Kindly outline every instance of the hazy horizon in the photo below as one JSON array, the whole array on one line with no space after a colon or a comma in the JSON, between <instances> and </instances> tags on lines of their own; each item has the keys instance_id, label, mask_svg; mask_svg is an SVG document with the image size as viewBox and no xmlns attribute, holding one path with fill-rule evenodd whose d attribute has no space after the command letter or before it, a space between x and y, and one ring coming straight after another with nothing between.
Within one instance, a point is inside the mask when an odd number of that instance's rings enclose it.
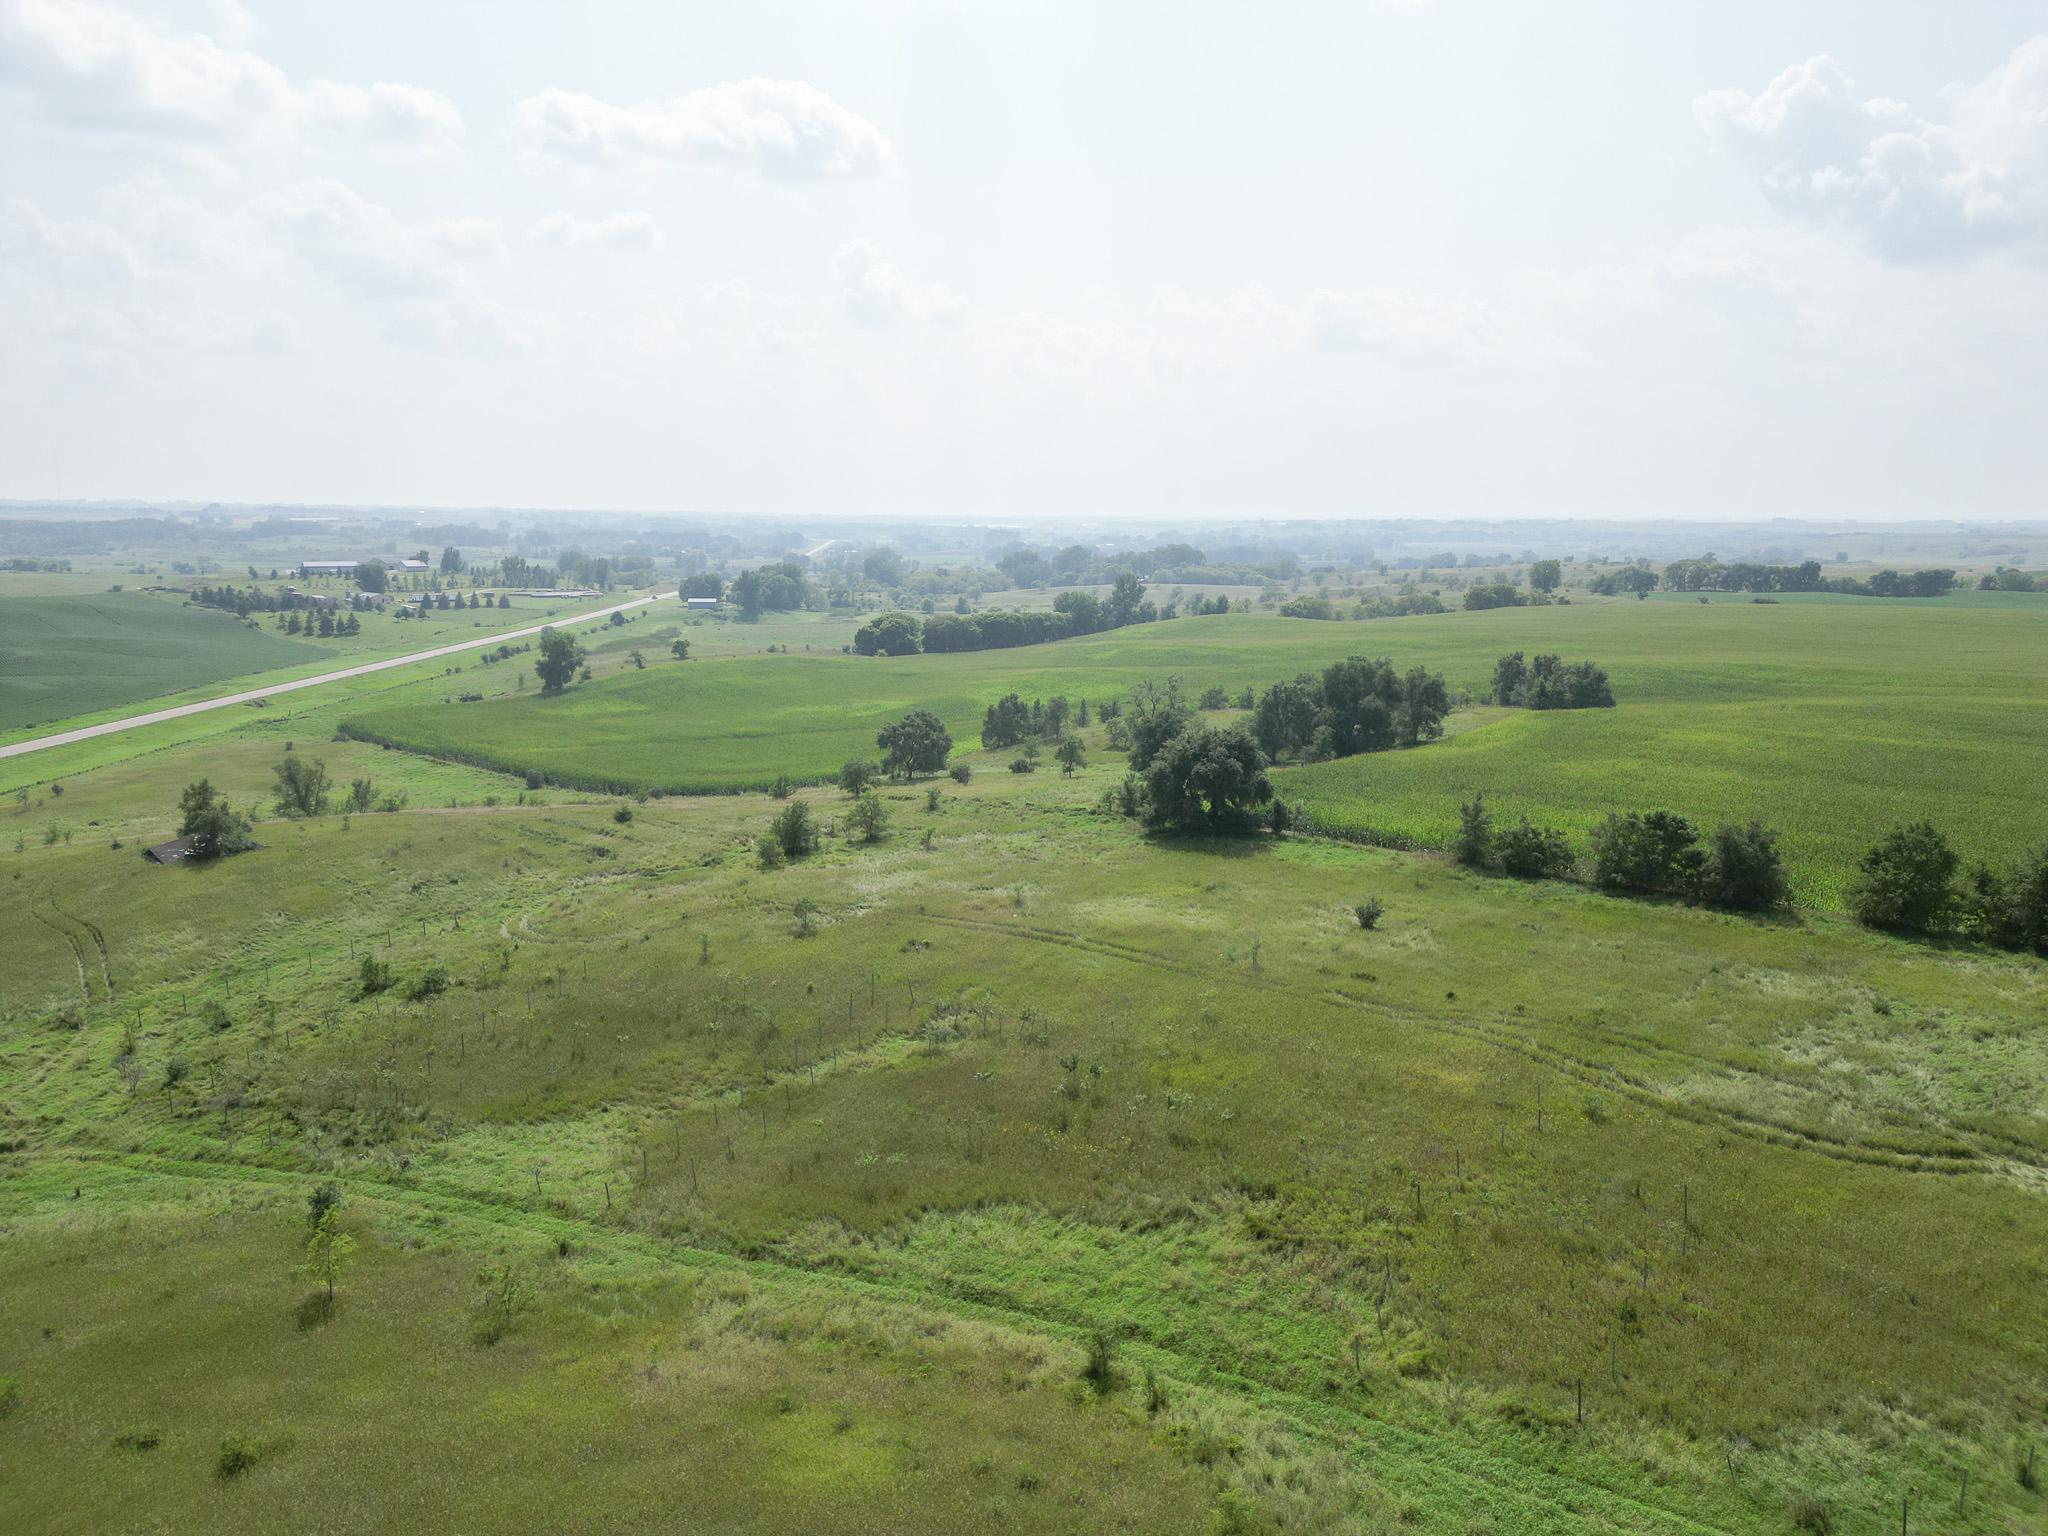
<instances>
[{"instance_id":1,"label":"hazy horizon","mask_svg":"<svg viewBox=\"0 0 2048 1536\"><path fill-rule=\"evenodd\" d=\"M1283 15L1164 6L714 5L557 9L0 0L0 401L5 498L997 523L1335 521L2031 522L2042 519L2048 440L2036 421L2048 364L2048 7L1996 2L1953 13L1905 5L1493 8L1442 0L1292 7Z\"/></svg>"}]
</instances>

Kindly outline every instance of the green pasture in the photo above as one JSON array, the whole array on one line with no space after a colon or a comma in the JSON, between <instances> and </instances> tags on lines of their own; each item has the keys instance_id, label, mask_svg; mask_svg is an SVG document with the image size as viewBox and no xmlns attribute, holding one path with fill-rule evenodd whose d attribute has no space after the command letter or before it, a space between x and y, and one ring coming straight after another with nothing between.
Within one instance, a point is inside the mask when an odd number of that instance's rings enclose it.
<instances>
[{"instance_id":1,"label":"green pasture","mask_svg":"<svg viewBox=\"0 0 2048 1536\"><path fill-rule=\"evenodd\" d=\"M263 823L261 849L211 868L157 868L102 844L0 853L0 919L14 938L0 1020L1 1495L39 1528L436 1526L807 1530L830 1500L888 1529L1780 1532L1817 1506L1842 1530L1875 1529L1909 1498L1920 1532L2013 1532L2043 1512L2015 1472L2041 1424L2048 1305L2037 1281L2048 1148L2048 966L2021 957L1904 945L1824 916L1765 923L1474 876L1396 852L1333 843L1161 844L1087 808L1122 769L1091 732L1096 761L1073 780L979 769L972 784L890 789L891 835L764 874L749 844L775 807L766 797L533 805ZM331 1314L295 1269L305 1192L335 1180L360 1253ZM512 1270L521 1300L499 1343L479 1339L495 1277ZM1083 1344L1098 1329L1115 1340L1103 1380L1083 1377ZM228 1435L259 1453L234 1479L215 1469ZM360 996L362 956L386 962L397 985ZM1388 915L1368 934L1349 909L1370 894ZM448 989L407 1002L410 984L439 965ZM828 828L842 797L804 791Z\"/></svg>"},{"instance_id":2,"label":"green pasture","mask_svg":"<svg viewBox=\"0 0 2048 1536\"><path fill-rule=\"evenodd\" d=\"M1504 816L1525 814L1582 832L1614 809L1666 807L1702 821L1761 819L1781 829L1802 899L1834 905L1861 849L1897 821L1928 816L1967 854L1986 857L2048 833L2048 801L2035 784L2048 744L2048 606L1844 602L1779 605L1603 602L1343 624L1245 614L1185 619L1040 647L933 657L755 656L655 666L547 698L536 695L469 705L416 704L348 713L349 730L415 751L508 772L536 768L568 786L695 792L762 788L784 773L800 781L828 778L847 757L872 755L875 730L913 706L937 710L960 741L976 741L982 709L1002 693L1109 698L1145 678L1182 677L1188 688L1257 686L1356 652L1444 671L1454 688L1483 692L1497 655L1511 649L1595 658L1611 672L1619 708L1543 715L1511 710L1461 719L1445 743L1283 772L1281 787L1329 829L1374 840L1441 845L1461 800L1483 792Z\"/></svg>"},{"instance_id":3,"label":"green pasture","mask_svg":"<svg viewBox=\"0 0 2048 1536\"><path fill-rule=\"evenodd\" d=\"M14 729L132 703L258 671L287 667L317 658L318 648L240 624L234 617L135 593L0 598L0 730Z\"/></svg>"}]
</instances>

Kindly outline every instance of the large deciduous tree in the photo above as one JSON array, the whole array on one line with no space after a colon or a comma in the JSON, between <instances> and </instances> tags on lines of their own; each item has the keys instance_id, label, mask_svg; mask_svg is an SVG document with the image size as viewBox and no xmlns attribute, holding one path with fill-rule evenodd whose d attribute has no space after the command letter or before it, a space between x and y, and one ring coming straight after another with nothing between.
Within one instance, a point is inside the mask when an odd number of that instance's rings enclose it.
<instances>
[{"instance_id":1,"label":"large deciduous tree","mask_svg":"<svg viewBox=\"0 0 2048 1536\"><path fill-rule=\"evenodd\" d=\"M1182 731L1164 743L1144 774L1151 821L1155 826L1184 831L1220 832L1244 830L1256 824L1257 812L1273 798L1273 788L1266 772L1266 759L1250 730L1241 723L1224 728L1204 727Z\"/></svg>"},{"instance_id":2,"label":"large deciduous tree","mask_svg":"<svg viewBox=\"0 0 2048 1536\"><path fill-rule=\"evenodd\" d=\"M555 693L565 688L585 662L585 652L573 635L551 628L543 629L539 639L539 649L535 669L541 680L543 693Z\"/></svg>"},{"instance_id":3,"label":"large deciduous tree","mask_svg":"<svg viewBox=\"0 0 2048 1536\"><path fill-rule=\"evenodd\" d=\"M883 749L882 769L892 778L905 779L921 773L939 773L945 770L953 742L942 721L930 710L916 709L883 729L876 738L878 746Z\"/></svg>"},{"instance_id":4,"label":"large deciduous tree","mask_svg":"<svg viewBox=\"0 0 2048 1536\"><path fill-rule=\"evenodd\" d=\"M234 811L205 778L187 786L180 798L180 835L189 840L192 858L210 859L241 851L251 846L250 825L247 818Z\"/></svg>"}]
</instances>

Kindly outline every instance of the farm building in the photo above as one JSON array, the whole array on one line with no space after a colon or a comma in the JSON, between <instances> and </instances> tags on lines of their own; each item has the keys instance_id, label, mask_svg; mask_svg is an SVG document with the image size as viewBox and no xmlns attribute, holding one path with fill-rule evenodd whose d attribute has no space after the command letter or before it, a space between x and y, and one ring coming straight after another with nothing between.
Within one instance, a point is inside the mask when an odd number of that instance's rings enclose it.
<instances>
[{"instance_id":1,"label":"farm building","mask_svg":"<svg viewBox=\"0 0 2048 1536\"><path fill-rule=\"evenodd\" d=\"M188 837L180 837L146 848L142 855L145 859L158 864L168 864L183 861L192 856L192 840Z\"/></svg>"},{"instance_id":2,"label":"farm building","mask_svg":"<svg viewBox=\"0 0 2048 1536\"><path fill-rule=\"evenodd\" d=\"M422 573L428 571L430 567L428 562L421 560L406 558L396 562L395 569L405 573Z\"/></svg>"},{"instance_id":3,"label":"farm building","mask_svg":"<svg viewBox=\"0 0 2048 1536\"><path fill-rule=\"evenodd\" d=\"M352 575L356 570L360 562L353 560L304 560L299 563L299 572L307 577L326 575Z\"/></svg>"},{"instance_id":4,"label":"farm building","mask_svg":"<svg viewBox=\"0 0 2048 1536\"><path fill-rule=\"evenodd\" d=\"M721 600L714 597L692 597L685 600L686 609L693 611L713 611L719 608Z\"/></svg>"}]
</instances>

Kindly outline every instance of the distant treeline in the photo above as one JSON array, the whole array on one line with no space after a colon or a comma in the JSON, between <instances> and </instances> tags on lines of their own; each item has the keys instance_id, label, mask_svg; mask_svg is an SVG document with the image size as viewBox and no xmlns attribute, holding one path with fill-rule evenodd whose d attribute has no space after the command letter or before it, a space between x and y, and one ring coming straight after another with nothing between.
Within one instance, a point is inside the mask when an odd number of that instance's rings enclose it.
<instances>
[{"instance_id":1,"label":"distant treeline","mask_svg":"<svg viewBox=\"0 0 2048 1536\"><path fill-rule=\"evenodd\" d=\"M1823 576L1821 562L1811 559L1795 565L1721 561L1708 556L1669 562L1660 573L1641 562L1599 574L1591 583L1591 590L1603 595L1641 594L1658 589L1687 592L1745 592L1759 594L1825 592L1878 597L1928 597L1944 595L1955 588L1955 570L1935 567L1903 573L1885 568L1867 579Z\"/></svg>"},{"instance_id":2,"label":"distant treeline","mask_svg":"<svg viewBox=\"0 0 2048 1536\"><path fill-rule=\"evenodd\" d=\"M11 572L42 573L68 573L72 568L71 561L60 559L40 559L24 557L12 557L0 561L0 570Z\"/></svg>"},{"instance_id":3,"label":"distant treeline","mask_svg":"<svg viewBox=\"0 0 2048 1536\"><path fill-rule=\"evenodd\" d=\"M1321 620L1363 620L1444 613L1449 610L1434 594L1414 588L1405 588L1391 596L1379 595L1356 602L1347 609L1341 608L1330 597L1320 594L1303 594L1283 603L1278 610L1281 616Z\"/></svg>"},{"instance_id":4,"label":"distant treeline","mask_svg":"<svg viewBox=\"0 0 2048 1536\"><path fill-rule=\"evenodd\" d=\"M1127 571L1119 576L1107 600L1079 590L1060 593L1052 610L998 610L921 616L901 611L879 615L856 632L852 647L858 654L893 656L1002 649L1047 642L1181 616L1181 605L1170 601L1163 609L1144 596L1143 585ZM1212 600L1198 595L1187 603L1185 611L1190 616L1232 611L1229 600L1221 595Z\"/></svg>"},{"instance_id":5,"label":"distant treeline","mask_svg":"<svg viewBox=\"0 0 2048 1536\"><path fill-rule=\"evenodd\" d=\"M2048 575L2034 575L2022 570L2001 565L1992 573L1981 576L1978 582L1978 590L2027 592L2048 591Z\"/></svg>"},{"instance_id":6,"label":"distant treeline","mask_svg":"<svg viewBox=\"0 0 2048 1536\"><path fill-rule=\"evenodd\" d=\"M1054 550L1024 548L1010 551L996 560L996 568L1017 587L1096 585L1111 583L1122 573L1141 573L1154 583L1213 584L1261 584L1268 580L1287 580L1301 574L1301 563L1294 554L1270 550L1225 550L1212 559L1200 549L1184 543L1170 543L1144 551L1103 555L1079 543Z\"/></svg>"},{"instance_id":7,"label":"distant treeline","mask_svg":"<svg viewBox=\"0 0 2048 1536\"><path fill-rule=\"evenodd\" d=\"M281 612L327 606L317 600L301 595L267 591L259 587L241 588L231 586L215 587L202 585L191 588L187 594L188 601L196 605L213 607L245 618L256 612ZM357 612L367 611L373 606L359 595L351 595L350 607Z\"/></svg>"}]
</instances>

